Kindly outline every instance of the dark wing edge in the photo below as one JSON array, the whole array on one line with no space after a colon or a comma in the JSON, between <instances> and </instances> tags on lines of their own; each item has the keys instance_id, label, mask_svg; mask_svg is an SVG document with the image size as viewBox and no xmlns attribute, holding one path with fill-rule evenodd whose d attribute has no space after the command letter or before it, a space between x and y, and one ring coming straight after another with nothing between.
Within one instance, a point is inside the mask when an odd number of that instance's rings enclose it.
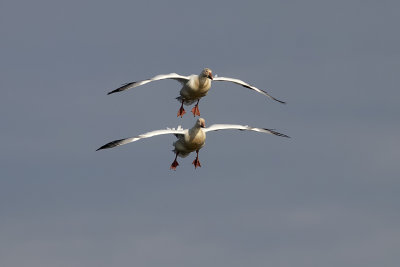
<instances>
[{"instance_id":1,"label":"dark wing edge","mask_svg":"<svg viewBox=\"0 0 400 267\"><path fill-rule=\"evenodd\" d=\"M122 86L114 90L107 93L107 95L113 94L114 93L123 91L128 89L133 86L134 86L135 83L138 83L136 82L131 82L129 83L123 84Z\"/></svg>"},{"instance_id":2,"label":"dark wing edge","mask_svg":"<svg viewBox=\"0 0 400 267\"><path fill-rule=\"evenodd\" d=\"M268 131L274 135L282 137L291 138L290 136L277 132L276 131L272 129L262 128L263 129L267 131Z\"/></svg>"},{"instance_id":3,"label":"dark wing edge","mask_svg":"<svg viewBox=\"0 0 400 267\"><path fill-rule=\"evenodd\" d=\"M102 146L95 151L97 151L105 149L107 149L122 145L127 144L125 143L129 143L132 138L123 138L125 139L115 140L110 142Z\"/></svg>"},{"instance_id":4,"label":"dark wing edge","mask_svg":"<svg viewBox=\"0 0 400 267\"><path fill-rule=\"evenodd\" d=\"M104 149L112 148L118 146L126 144L137 141L141 139L143 139L159 135L169 134L182 135L184 134L184 129L182 129L179 125L177 129L171 128L173 129L169 129L157 130L153 131L142 134L135 137L126 138L113 141L110 142L97 149L96 151Z\"/></svg>"},{"instance_id":5,"label":"dark wing edge","mask_svg":"<svg viewBox=\"0 0 400 267\"><path fill-rule=\"evenodd\" d=\"M252 86L249 84L241 80L235 78L223 77L216 77L215 76L214 81L226 81L235 83L249 89L254 90L258 92L263 94L273 100L283 104L287 104L286 103L285 101L282 101L272 96L265 91L256 87Z\"/></svg>"},{"instance_id":6,"label":"dark wing edge","mask_svg":"<svg viewBox=\"0 0 400 267\"><path fill-rule=\"evenodd\" d=\"M155 81L166 79L172 79L177 81L183 84L184 83L189 79L189 77L183 76L175 73L172 73L168 74L161 74L153 77L149 79L138 81L126 83L124 84L120 87L114 90L107 93L107 95L109 95L118 92L124 91L128 89L140 86L146 84L150 82Z\"/></svg>"},{"instance_id":7,"label":"dark wing edge","mask_svg":"<svg viewBox=\"0 0 400 267\"><path fill-rule=\"evenodd\" d=\"M224 130L229 130L227 129L244 131L246 130L253 131L257 132L268 133L278 136L283 137L290 138L289 136L278 132L273 129L251 127L247 125L242 125L224 124L215 124L205 129L206 132Z\"/></svg>"},{"instance_id":8,"label":"dark wing edge","mask_svg":"<svg viewBox=\"0 0 400 267\"><path fill-rule=\"evenodd\" d=\"M261 91L265 94L270 98L273 100L274 100L282 104L286 104L286 102L278 99L270 95L265 91L261 89L258 89Z\"/></svg>"},{"instance_id":9,"label":"dark wing edge","mask_svg":"<svg viewBox=\"0 0 400 267\"><path fill-rule=\"evenodd\" d=\"M265 95L269 97L271 99L280 103L285 104L287 103L284 101L282 101L272 96L265 91L261 89L256 88L259 90ZM241 85L246 88L253 90L254 90L254 87L250 86L252 85L238 84Z\"/></svg>"}]
</instances>

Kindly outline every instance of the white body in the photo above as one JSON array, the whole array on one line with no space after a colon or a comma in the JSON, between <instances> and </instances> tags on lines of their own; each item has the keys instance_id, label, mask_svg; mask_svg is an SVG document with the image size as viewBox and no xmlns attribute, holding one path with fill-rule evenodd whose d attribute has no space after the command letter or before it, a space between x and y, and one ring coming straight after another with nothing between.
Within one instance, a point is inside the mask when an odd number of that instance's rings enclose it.
<instances>
[{"instance_id":1,"label":"white body","mask_svg":"<svg viewBox=\"0 0 400 267\"><path fill-rule=\"evenodd\" d=\"M200 127L198 127L196 122L196 124L193 128L186 130L185 134L183 135L178 135L178 140L173 143L175 153L178 153L178 156L182 157L186 157L188 155L192 152L199 150L205 145L206 135L205 131Z\"/></svg>"},{"instance_id":2,"label":"white body","mask_svg":"<svg viewBox=\"0 0 400 267\"><path fill-rule=\"evenodd\" d=\"M178 97L178 100L184 100L184 104L189 105L203 97L207 94L211 87L211 79L208 78L203 76L195 75L189 75L189 80L185 83L180 91L180 97Z\"/></svg>"}]
</instances>

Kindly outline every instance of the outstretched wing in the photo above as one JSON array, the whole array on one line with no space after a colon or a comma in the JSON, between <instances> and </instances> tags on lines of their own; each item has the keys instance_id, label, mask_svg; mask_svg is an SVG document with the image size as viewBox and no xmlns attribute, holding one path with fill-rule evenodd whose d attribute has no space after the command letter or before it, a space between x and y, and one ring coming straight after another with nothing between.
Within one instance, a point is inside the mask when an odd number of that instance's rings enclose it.
<instances>
[{"instance_id":1,"label":"outstretched wing","mask_svg":"<svg viewBox=\"0 0 400 267\"><path fill-rule=\"evenodd\" d=\"M233 129L238 130L246 130L259 132L263 133L267 133L283 137L290 138L290 137L284 134L277 132L272 129L262 128L256 128L245 125L246 126L241 125L225 124L215 124L204 129L205 132L223 130Z\"/></svg>"},{"instance_id":2,"label":"outstretched wing","mask_svg":"<svg viewBox=\"0 0 400 267\"><path fill-rule=\"evenodd\" d=\"M181 83L186 83L189 79L189 77L180 75L175 73L171 73L169 74L164 74L158 75L152 78L146 80L138 81L127 83L116 89L108 93L108 95L114 93L124 91L128 89L140 86L148 83L154 81L166 79L171 79L176 80Z\"/></svg>"},{"instance_id":3,"label":"outstretched wing","mask_svg":"<svg viewBox=\"0 0 400 267\"><path fill-rule=\"evenodd\" d=\"M267 91L262 90L250 85L247 83L241 80L233 78L223 77L216 77L212 80L215 81L225 81L232 82L247 88L253 90L266 96L274 100L283 104L287 103L286 102L279 100L273 97L266 92Z\"/></svg>"},{"instance_id":4,"label":"outstretched wing","mask_svg":"<svg viewBox=\"0 0 400 267\"><path fill-rule=\"evenodd\" d=\"M113 141L106 144L96 150L97 151L99 150L111 148L122 145L137 141L141 139L147 138L155 136L160 135L170 134L181 135L185 133L185 130L179 128L177 129L169 129L152 131L147 133L145 133L135 137L127 138Z\"/></svg>"}]
</instances>

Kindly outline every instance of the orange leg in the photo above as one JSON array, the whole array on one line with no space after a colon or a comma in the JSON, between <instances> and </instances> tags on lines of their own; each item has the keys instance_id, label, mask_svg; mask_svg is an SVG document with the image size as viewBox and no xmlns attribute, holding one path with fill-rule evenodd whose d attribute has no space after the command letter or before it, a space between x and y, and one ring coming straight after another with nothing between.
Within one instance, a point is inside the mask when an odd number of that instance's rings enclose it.
<instances>
[{"instance_id":1,"label":"orange leg","mask_svg":"<svg viewBox=\"0 0 400 267\"><path fill-rule=\"evenodd\" d=\"M179 153L180 152L176 152L176 155L173 163L171 164L170 169L172 170L176 170L176 168L179 164L177 161L177 157Z\"/></svg>"},{"instance_id":2,"label":"orange leg","mask_svg":"<svg viewBox=\"0 0 400 267\"><path fill-rule=\"evenodd\" d=\"M180 109L178 110L177 117L181 116L180 117L182 118L185 113L186 113L183 107L184 101L183 99L182 102Z\"/></svg>"},{"instance_id":3,"label":"orange leg","mask_svg":"<svg viewBox=\"0 0 400 267\"><path fill-rule=\"evenodd\" d=\"M192 109L191 111L193 114L195 118L196 114L198 116L200 116L200 112L198 107L199 101L201 99L199 99L196 104Z\"/></svg>"},{"instance_id":4,"label":"orange leg","mask_svg":"<svg viewBox=\"0 0 400 267\"><path fill-rule=\"evenodd\" d=\"M199 162L198 156L199 150L196 150L196 154L197 153L195 160L191 163L195 166L195 170L197 167L201 167L200 160Z\"/></svg>"}]
</instances>

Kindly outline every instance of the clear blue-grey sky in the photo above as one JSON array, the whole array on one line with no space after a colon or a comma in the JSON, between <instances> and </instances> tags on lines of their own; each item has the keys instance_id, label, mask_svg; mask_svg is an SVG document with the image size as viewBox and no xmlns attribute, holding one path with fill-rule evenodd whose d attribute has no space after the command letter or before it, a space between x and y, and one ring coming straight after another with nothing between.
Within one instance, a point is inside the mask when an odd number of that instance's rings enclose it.
<instances>
[{"instance_id":1,"label":"clear blue-grey sky","mask_svg":"<svg viewBox=\"0 0 400 267\"><path fill-rule=\"evenodd\" d=\"M0 168L0 266L14 267L73 266L163 266L167 267L317 266L399 266L400 228L400 145L399 102L400 64L400 1L361 1L349 0L327 1L109 1L21 1L1 0L0 5L0 88L1 139ZM107 96L107 92L127 82L148 78L160 73L198 74L205 67L211 68L214 74L242 79L288 102L282 105L234 84L215 82L209 94L200 101L200 110L208 125L216 123L231 123L273 128L292 137L288 139L251 132L229 131L208 133L206 146L200 152L201 168L195 170L191 163L195 155L182 159L176 172L168 170L173 158L172 148L173 136L160 136L110 150L95 152L98 147L109 141L180 124L187 129L195 123L189 112L183 119L177 118L179 84L174 81L159 81L118 94Z\"/></svg>"}]
</instances>

